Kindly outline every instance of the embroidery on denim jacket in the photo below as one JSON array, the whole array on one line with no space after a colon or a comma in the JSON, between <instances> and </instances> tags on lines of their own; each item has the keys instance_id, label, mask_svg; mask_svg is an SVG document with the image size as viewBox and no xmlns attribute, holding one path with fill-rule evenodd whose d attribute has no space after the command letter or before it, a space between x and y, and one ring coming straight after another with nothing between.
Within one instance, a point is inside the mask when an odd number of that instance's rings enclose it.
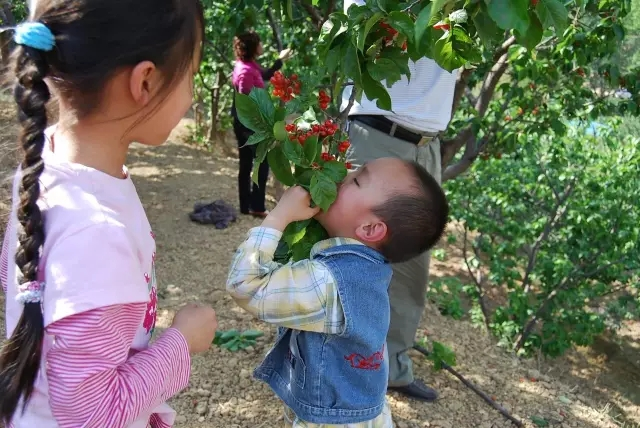
<instances>
[{"instance_id":1,"label":"embroidery on denim jacket","mask_svg":"<svg viewBox=\"0 0 640 428\"><path fill-rule=\"evenodd\" d=\"M357 353L353 353L349 355L345 355L345 360L349 361L351 367L356 369L371 370L379 370L384 360L384 350L385 348L383 344L382 350L373 353L370 357L365 357Z\"/></svg>"}]
</instances>

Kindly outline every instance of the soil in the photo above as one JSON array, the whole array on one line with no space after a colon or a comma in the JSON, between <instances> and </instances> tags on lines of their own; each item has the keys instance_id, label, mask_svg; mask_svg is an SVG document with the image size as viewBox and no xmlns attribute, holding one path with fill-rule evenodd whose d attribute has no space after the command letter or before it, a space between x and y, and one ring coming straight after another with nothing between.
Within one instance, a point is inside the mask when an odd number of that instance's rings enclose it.
<instances>
[{"instance_id":1,"label":"soil","mask_svg":"<svg viewBox=\"0 0 640 428\"><path fill-rule=\"evenodd\" d=\"M220 329L258 329L265 333L254 348L234 353L214 347L205 354L194 357L190 387L171 400L171 405L179 412L177 427L267 428L282 426L282 414L279 402L266 386L252 379L251 373L269 347L276 331L273 327L257 321L237 307L224 290L227 270L234 251L250 227L258 225L260 221L242 216L227 229L221 230L189 222L188 214L195 202L220 199L237 204L236 181L237 161L220 150L208 152L182 142L186 131L183 123L171 137L171 142L154 149L138 146L132 148L128 163L139 193L157 237L158 277L161 285L158 330L160 334L170 323L175 310L187 302L196 301L211 305L216 309ZM550 362L542 358L523 361L497 347L492 339L466 321L457 321L440 315L435 307L429 304L425 310L419 336L427 336L450 346L457 354L457 370L501 404L528 427L534 427L531 417L543 418L553 427L600 428L640 426L640 326L628 323L617 340L603 338L593 348L573 350L565 357ZM431 363L412 350L416 375L439 390L441 397L435 404L418 403L393 394L389 396L397 427L484 428L513 426L448 372L433 372ZM0 109L0 146L2 150L0 170L3 178L9 177L15 166L13 112L4 104ZM448 255L443 261L432 261L433 276L464 275L459 248L442 244ZM3 180L0 192L0 209L6 214L8 181ZM0 313L0 333L4 334L4 314ZM0 306L5 302L0 292Z\"/></svg>"}]
</instances>

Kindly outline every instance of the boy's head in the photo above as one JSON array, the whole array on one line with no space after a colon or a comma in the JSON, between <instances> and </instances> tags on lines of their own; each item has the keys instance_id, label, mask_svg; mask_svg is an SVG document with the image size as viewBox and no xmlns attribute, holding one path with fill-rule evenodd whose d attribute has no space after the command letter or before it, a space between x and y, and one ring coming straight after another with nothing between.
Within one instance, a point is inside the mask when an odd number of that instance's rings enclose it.
<instances>
[{"instance_id":1,"label":"boy's head","mask_svg":"<svg viewBox=\"0 0 640 428\"><path fill-rule=\"evenodd\" d=\"M352 237L378 250L392 263L402 262L410 259L432 248L441 237L446 226L448 215L448 204L443 191L435 179L419 164L394 158L382 158L370 162L348 175L339 188L337 198L328 211L319 213L316 217L331 236Z\"/></svg>"}]
</instances>

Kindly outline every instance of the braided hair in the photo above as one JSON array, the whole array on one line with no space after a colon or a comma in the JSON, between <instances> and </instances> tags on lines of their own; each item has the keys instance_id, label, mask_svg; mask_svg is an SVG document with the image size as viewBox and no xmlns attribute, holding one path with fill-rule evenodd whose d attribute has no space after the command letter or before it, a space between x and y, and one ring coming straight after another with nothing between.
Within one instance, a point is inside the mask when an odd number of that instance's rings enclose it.
<instances>
[{"instance_id":1,"label":"braided hair","mask_svg":"<svg viewBox=\"0 0 640 428\"><path fill-rule=\"evenodd\" d=\"M20 145L22 152L19 192L20 198L17 213L20 229L15 261L20 273L20 285L37 283L40 256L45 240L44 218L38 204L41 193L39 179L44 170L43 153L46 139L45 132L48 125L47 104L51 97L51 88L79 119L91 113L99 106L104 88L117 70L135 65L146 60L153 62L166 79L165 94L169 91L192 66L198 42L203 40L204 22L202 7L199 0L45 0L38 0L32 22L45 29L53 44L50 49L39 49L36 43L22 43L16 38L17 46L13 53L14 96L21 126ZM10 338L4 343L0 352L0 423L11 421L21 400L25 409L32 394L40 365L45 327L40 301L25 301L22 314ZM140 30L140 17L144 17L144 31Z\"/></svg>"}]
</instances>

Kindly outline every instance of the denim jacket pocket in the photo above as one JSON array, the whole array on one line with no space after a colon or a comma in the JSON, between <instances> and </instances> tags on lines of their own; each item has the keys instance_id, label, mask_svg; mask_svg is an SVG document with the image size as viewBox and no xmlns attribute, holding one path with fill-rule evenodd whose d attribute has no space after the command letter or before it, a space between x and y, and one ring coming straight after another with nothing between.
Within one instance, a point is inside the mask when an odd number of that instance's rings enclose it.
<instances>
[{"instance_id":1,"label":"denim jacket pocket","mask_svg":"<svg viewBox=\"0 0 640 428\"><path fill-rule=\"evenodd\" d=\"M299 331L293 330L291 335L290 342L290 356L289 361L291 365L292 369L292 379L300 389L303 389L305 385L306 373L306 365L302 356L298 345L298 341Z\"/></svg>"}]
</instances>

